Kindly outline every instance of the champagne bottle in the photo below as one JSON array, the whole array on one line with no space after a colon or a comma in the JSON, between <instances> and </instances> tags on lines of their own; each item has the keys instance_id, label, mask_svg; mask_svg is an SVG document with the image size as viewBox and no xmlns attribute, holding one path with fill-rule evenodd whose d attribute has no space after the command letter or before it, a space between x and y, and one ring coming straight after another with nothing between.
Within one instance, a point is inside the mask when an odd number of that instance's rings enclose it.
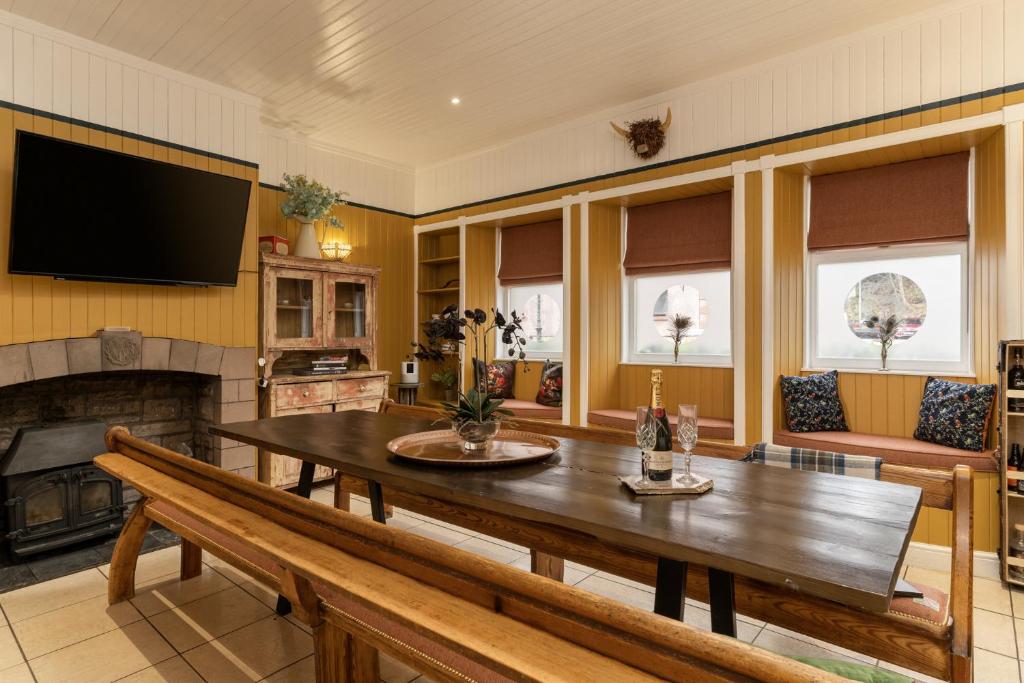
<instances>
[{"instance_id":1,"label":"champagne bottle","mask_svg":"<svg viewBox=\"0 0 1024 683\"><path fill-rule=\"evenodd\" d=\"M651 397L647 417L648 425L653 427L656 434L655 444L649 453L648 476L651 481L665 481L671 479L673 470L672 453L672 435L664 406L662 400L662 372L659 368L651 371Z\"/></svg>"}]
</instances>

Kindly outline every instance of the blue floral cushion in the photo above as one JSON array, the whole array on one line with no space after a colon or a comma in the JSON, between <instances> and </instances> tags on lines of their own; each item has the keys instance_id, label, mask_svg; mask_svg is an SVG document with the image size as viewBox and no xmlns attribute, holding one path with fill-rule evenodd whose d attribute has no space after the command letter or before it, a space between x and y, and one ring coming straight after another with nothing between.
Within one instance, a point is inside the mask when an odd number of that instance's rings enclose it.
<instances>
[{"instance_id":1,"label":"blue floral cushion","mask_svg":"<svg viewBox=\"0 0 1024 683\"><path fill-rule=\"evenodd\" d=\"M985 448L989 420L996 391L995 384L967 384L929 377L925 385L919 416L919 421L914 434L915 439L949 447L978 452Z\"/></svg>"},{"instance_id":2,"label":"blue floral cushion","mask_svg":"<svg viewBox=\"0 0 1024 683\"><path fill-rule=\"evenodd\" d=\"M839 397L838 372L834 371L807 376L782 376L780 382L785 408L788 430L794 432L849 431L842 404Z\"/></svg>"}]
</instances>

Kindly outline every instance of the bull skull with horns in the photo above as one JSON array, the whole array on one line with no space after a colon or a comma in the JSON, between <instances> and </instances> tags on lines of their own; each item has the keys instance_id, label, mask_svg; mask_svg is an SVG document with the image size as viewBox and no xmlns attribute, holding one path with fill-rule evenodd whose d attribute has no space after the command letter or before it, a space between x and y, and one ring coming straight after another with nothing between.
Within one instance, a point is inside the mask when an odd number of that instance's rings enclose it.
<instances>
[{"instance_id":1,"label":"bull skull with horns","mask_svg":"<svg viewBox=\"0 0 1024 683\"><path fill-rule=\"evenodd\" d=\"M657 118L642 119L625 123L628 130L621 127L614 122L611 123L612 128L628 142L634 154L641 159L648 159L657 155L664 145L666 132L671 124L672 118L671 110L669 107L664 122Z\"/></svg>"}]
</instances>

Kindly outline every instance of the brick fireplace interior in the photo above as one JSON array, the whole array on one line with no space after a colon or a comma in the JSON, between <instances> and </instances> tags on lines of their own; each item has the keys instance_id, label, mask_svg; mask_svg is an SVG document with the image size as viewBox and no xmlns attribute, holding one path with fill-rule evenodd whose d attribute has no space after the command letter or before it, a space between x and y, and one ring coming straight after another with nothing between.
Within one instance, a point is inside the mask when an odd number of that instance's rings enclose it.
<instances>
[{"instance_id":1,"label":"brick fireplace interior","mask_svg":"<svg viewBox=\"0 0 1024 683\"><path fill-rule=\"evenodd\" d=\"M145 338L137 332L120 332L101 332L94 337L0 346L0 460L9 452L20 430L69 425L126 426L133 434L173 450L247 476L254 476L255 449L209 435L209 425L255 418L255 349L227 347L166 338ZM22 557L14 555L15 542L4 538L16 526L11 515L0 516L0 540L6 541L0 559L0 590L31 584L109 561L115 538L99 537ZM171 533L159 528L152 530L143 547L155 549L177 541ZM140 495L128 487L122 492L126 510ZM88 456L73 467L91 469ZM69 466L67 478L75 481L81 476ZM0 485L11 484L0 475ZM48 477L53 471L39 466ZM9 509L20 501L7 501Z\"/></svg>"}]
</instances>

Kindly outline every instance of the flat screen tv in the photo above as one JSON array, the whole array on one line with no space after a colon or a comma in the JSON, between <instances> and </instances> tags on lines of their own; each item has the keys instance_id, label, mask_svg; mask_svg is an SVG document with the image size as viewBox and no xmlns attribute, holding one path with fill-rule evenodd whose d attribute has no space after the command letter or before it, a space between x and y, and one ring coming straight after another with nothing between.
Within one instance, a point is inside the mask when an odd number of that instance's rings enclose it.
<instances>
[{"instance_id":1,"label":"flat screen tv","mask_svg":"<svg viewBox=\"0 0 1024 683\"><path fill-rule=\"evenodd\" d=\"M61 279L108 281L200 286L207 285L235 286L249 202L250 181L25 132L19 130L16 140L9 273L53 276Z\"/></svg>"}]
</instances>

